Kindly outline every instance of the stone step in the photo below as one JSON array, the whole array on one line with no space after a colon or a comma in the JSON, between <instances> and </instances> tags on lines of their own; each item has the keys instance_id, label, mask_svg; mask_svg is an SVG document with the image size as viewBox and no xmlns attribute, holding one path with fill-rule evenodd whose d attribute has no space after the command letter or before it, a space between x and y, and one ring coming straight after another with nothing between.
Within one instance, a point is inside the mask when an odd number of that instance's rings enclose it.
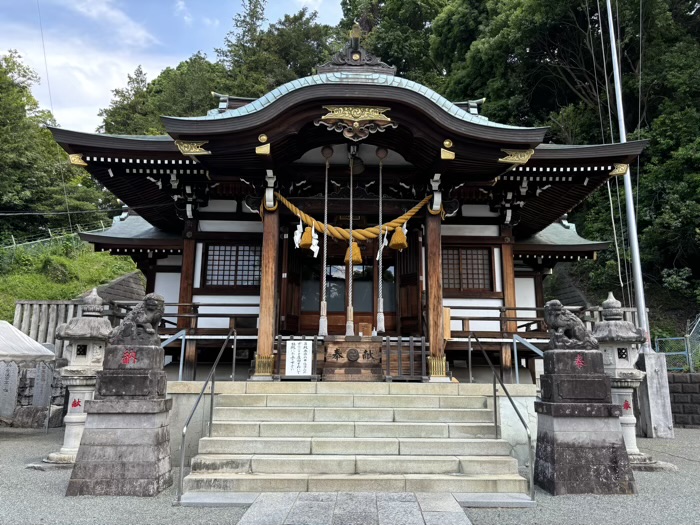
<instances>
[{"instance_id":1,"label":"stone step","mask_svg":"<svg viewBox=\"0 0 700 525\"><path fill-rule=\"evenodd\" d=\"M216 407L323 407L390 408L487 408L487 398L483 396L450 396L428 395L422 396L400 395L379 395L347 394L221 394L216 396Z\"/></svg>"},{"instance_id":2,"label":"stone step","mask_svg":"<svg viewBox=\"0 0 700 525\"><path fill-rule=\"evenodd\" d=\"M411 408L333 408L321 407L311 408L289 407L215 407L214 412L214 418L215 422L230 421L245 421L274 422L283 421L306 422L314 421L321 422L363 422L367 421L378 422L439 422L452 423L489 422L493 420L493 411L484 408L462 409L435 408L431 409Z\"/></svg>"},{"instance_id":3,"label":"stone step","mask_svg":"<svg viewBox=\"0 0 700 525\"><path fill-rule=\"evenodd\" d=\"M420 456L346 455L266 455L201 454L192 459L192 472L211 472L270 474L456 474L484 475L489 474L517 474L517 461L510 457L492 456Z\"/></svg>"},{"instance_id":4,"label":"stone step","mask_svg":"<svg viewBox=\"0 0 700 525\"><path fill-rule=\"evenodd\" d=\"M372 437L403 437L426 438L488 438L493 437L495 432L493 424L489 423L407 423L385 422L269 422L234 421L214 421L212 428L212 437Z\"/></svg>"},{"instance_id":5,"label":"stone step","mask_svg":"<svg viewBox=\"0 0 700 525\"><path fill-rule=\"evenodd\" d=\"M396 408L394 411L394 421L399 422L439 422L456 423L479 422L488 422L493 421L493 411L486 409L413 409Z\"/></svg>"},{"instance_id":6,"label":"stone step","mask_svg":"<svg viewBox=\"0 0 700 525\"><path fill-rule=\"evenodd\" d=\"M443 492L494 493L505 492L524 493L527 489L527 481L519 475L478 475L401 474L252 474L194 472L184 478L184 491L189 492L200 492L204 491L219 492L388 492Z\"/></svg>"},{"instance_id":7,"label":"stone step","mask_svg":"<svg viewBox=\"0 0 700 525\"><path fill-rule=\"evenodd\" d=\"M491 385L486 385L447 383L402 383L348 382L336 383L314 382L260 382L250 381L228 389L228 393L263 394L344 394L373 395L403 395L416 396L437 395L441 396L474 395L490 395ZM228 388L221 386L222 391Z\"/></svg>"},{"instance_id":8,"label":"stone step","mask_svg":"<svg viewBox=\"0 0 700 525\"><path fill-rule=\"evenodd\" d=\"M412 456L416 455L431 456L447 455L464 456L507 456L510 452L510 444L504 440L488 439L467 439L377 438L260 437L252 439L248 437L213 437L201 439L199 443L199 454L303 454L326 455L393 455Z\"/></svg>"}]
</instances>

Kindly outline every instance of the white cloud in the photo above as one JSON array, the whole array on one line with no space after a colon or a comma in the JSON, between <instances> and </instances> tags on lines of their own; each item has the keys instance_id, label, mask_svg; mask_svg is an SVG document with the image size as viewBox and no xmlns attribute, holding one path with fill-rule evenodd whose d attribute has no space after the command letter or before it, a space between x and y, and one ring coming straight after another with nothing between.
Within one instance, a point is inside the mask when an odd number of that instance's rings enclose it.
<instances>
[{"instance_id":1,"label":"white cloud","mask_svg":"<svg viewBox=\"0 0 700 525\"><path fill-rule=\"evenodd\" d=\"M311 11L316 11L320 12L322 4L324 0L295 0L301 7L307 7Z\"/></svg>"},{"instance_id":2,"label":"white cloud","mask_svg":"<svg viewBox=\"0 0 700 525\"><path fill-rule=\"evenodd\" d=\"M184 0L176 0L175 5L175 15L182 18L186 25L191 25L193 21L193 18Z\"/></svg>"},{"instance_id":3,"label":"white cloud","mask_svg":"<svg viewBox=\"0 0 700 525\"><path fill-rule=\"evenodd\" d=\"M110 31L114 31L122 44L135 47L145 48L158 43L158 39L141 24L132 19L123 11L114 5L114 0L52 0L55 2L85 17L110 27Z\"/></svg>"},{"instance_id":4,"label":"white cloud","mask_svg":"<svg viewBox=\"0 0 700 525\"><path fill-rule=\"evenodd\" d=\"M202 20L205 25L209 27L218 27L220 24L220 20L215 18L213 19L207 17L203 17Z\"/></svg>"},{"instance_id":5,"label":"white cloud","mask_svg":"<svg viewBox=\"0 0 700 525\"><path fill-rule=\"evenodd\" d=\"M155 78L163 68L177 64L181 57L145 53L126 48L103 48L78 33L68 36L45 30L46 51L54 110L54 115L61 127L93 133L102 120L97 115L99 109L108 107L112 97L111 89L126 86L127 77L140 63L150 79ZM16 24L0 23L0 50L18 49L24 62L35 70L42 78L42 83L33 87L33 93L43 107L49 109L49 99L41 40L37 28Z\"/></svg>"}]
</instances>

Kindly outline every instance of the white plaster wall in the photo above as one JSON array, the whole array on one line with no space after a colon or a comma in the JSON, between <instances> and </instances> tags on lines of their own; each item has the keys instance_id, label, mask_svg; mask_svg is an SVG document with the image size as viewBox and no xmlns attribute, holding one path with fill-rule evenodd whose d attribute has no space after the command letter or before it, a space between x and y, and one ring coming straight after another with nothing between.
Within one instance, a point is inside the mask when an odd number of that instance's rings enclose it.
<instances>
[{"instance_id":1,"label":"white plaster wall","mask_svg":"<svg viewBox=\"0 0 700 525\"><path fill-rule=\"evenodd\" d=\"M255 295L193 295L193 302L215 304L254 304L257 306L242 306L238 307L232 306L199 306L199 313L213 314L216 313L227 315L234 314L259 314L259 309L260 297ZM198 328L229 328L229 318L204 318L198 320Z\"/></svg>"},{"instance_id":2,"label":"white plaster wall","mask_svg":"<svg viewBox=\"0 0 700 525\"><path fill-rule=\"evenodd\" d=\"M500 232L499 226L495 225L441 225L441 236L499 236Z\"/></svg>"},{"instance_id":3,"label":"white plaster wall","mask_svg":"<svg viewBox=\"0 0 700 525\"><path fill-rule=\"evenodd\" d=\"M157 272L155 277L154 292L164 297L166 303L177 303L179 299L180 279L181 273L173 273ZM165 313L177 313L177 307L171 306L165 306ZM165 316L166 319L172 322L177 322L176 318L169 317Z\"/></svg>"},{"instance_id":4,"label":"white plaster wall","mask_svg":"<svg viewBox=\"0 0 700 525\"><path fill-rule=\"evenodd\" d=\"M208 220L201 220L199 223L199 230L203 232L234 232L257 233L262 233L263 229L262 221L230 221Z\"/></svg>"},{"instance_id":5,"label":"white plaster wall","mask_svg":"<svg viewBox=\"0 0 700 525\"><path fill-rule=\"evenodd\" d=\"M451 316L491 317L499 317L499 311L495 310L485 310L479 308L488 307L498 307L503 305L502 299L480 299L458 298L443 298L443 306L451 309ZM500 321L474 321L469 323L470 329L476 331L500 331ZM451 321L451 331L462 331L462 320Z\"/></svg>"},{"instance_id":6,"label":"white plaster wall","mask_svg":"<svg viewBox=\"0 0 700 525\"><path fill-rule=\"evenodd\" d=\"M532 307L532 308L536 307L535 280L533 277L515 277L516 305L519 308ZM537 312L534 310L517 310L517 317L524 318L533 318L537 317ZM519 329L519 331L526 331L525 327Z\"/></svg>"},{"instance_id":7,"label":"white plaster wall","mask_svg":"<svg viewBox=\"0 0 700 525\"><path fill-rule=\"evenodd\" d=\"M193 287L198 289L201 285L201 276L203 260L203 243L197 243L195 249L195 257L194 278Z\"/></svg>"},{"instance_id":8,"label":"white plaster wall","mask_svg":"<svg viewBox=\"0 0 700 525\"><path fill-rule=\"evenodd\" d=\"M494 267L495 283L494 291L499 292L503 292L503 286L502 263L501 248L494 248L494 262L493 260Z\"/></svg>"}]
</instances>

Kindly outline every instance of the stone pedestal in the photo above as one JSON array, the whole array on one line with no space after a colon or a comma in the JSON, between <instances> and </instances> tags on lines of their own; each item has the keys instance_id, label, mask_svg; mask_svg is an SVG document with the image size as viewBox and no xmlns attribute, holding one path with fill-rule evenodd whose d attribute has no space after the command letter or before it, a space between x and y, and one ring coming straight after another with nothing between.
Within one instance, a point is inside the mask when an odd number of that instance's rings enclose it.
<instances>
[{"instance_id":1,"label":"stone pedestal","mask_svg":"<svg viewBox=\"0 0 700 525\"><path fill-rule=\"evenodd\" d=\"M95 400L86 402L85 411L88 416L66 496L90 495L154 496L172 484L168 419L172 401L165 399L166 375L163 369L163 349L155 346L112 345L107 347L103 371L98 372Z\"/></svg>"},{"instance_id":2,"label":"stone pedestal","mask_svg":"<svg viewBox=\"0 0 700 525\"><path fill-rule=\"evenodd\" d=\"M535 473L535 483L554 495L575 494L635 494L636 489L626 450L619 419L623 408L612 403L610 380L604 373L602 353L597 350L549 350L544 355L544 373L541 378L542 398L534 404L538 416L538 428Z\"/></svg>"},{"instance_id":3,"label":"stone pedestal","mask_svg":"<svg viewBox=\"0 0 700 525\"><path fill-rule=\"evenodd\" d=\"M352 336L334 337L330 336L325 338L326 355L323 371L323 381L362 381L376 382L385 381L381 363L382 337Z\"/></svg>"},{"instance_id":4,"label":"stone pedestal","mask_svg":"<svg viewBox=\"0 0 700 525\"><path fill-rule=\"evenodd\" d=\"M63 445L59 451L49 454L43 461L47 463L65 464L74 462L79 449L87 415L84 410L87 402L94 398L95 388L95 370L84 370L85 374L81 378L75 370L69 370L69 375L64 376L63 381L69 391L67 412L64 418L65 429Z\"/></svg>"}]
</instances>

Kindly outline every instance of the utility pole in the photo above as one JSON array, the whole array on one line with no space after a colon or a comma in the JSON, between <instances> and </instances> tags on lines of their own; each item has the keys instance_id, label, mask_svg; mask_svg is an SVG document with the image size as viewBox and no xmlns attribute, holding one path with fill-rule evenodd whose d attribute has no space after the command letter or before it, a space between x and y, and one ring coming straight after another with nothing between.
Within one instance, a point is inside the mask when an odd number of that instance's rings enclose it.
<instances>
[{"instance_id":1,"label":"utility pole","mask_svg":"<svg viewBox=\"0 0 700 525\"><path fill-rule=\"evenodd\" d=\"M641 353L652 353L651 347L649 327L647 316L643 284L636 220L630 171L628 165L623 178L624 184L627 222L634 284L635 298L638 316L638 323L645 333L646 343L642 345ZM614 79L620 142L627 143L626 128L624 118L624 114L616 38L610 0L606 0L611 47Z\"/></svg>"}]
</instances>

